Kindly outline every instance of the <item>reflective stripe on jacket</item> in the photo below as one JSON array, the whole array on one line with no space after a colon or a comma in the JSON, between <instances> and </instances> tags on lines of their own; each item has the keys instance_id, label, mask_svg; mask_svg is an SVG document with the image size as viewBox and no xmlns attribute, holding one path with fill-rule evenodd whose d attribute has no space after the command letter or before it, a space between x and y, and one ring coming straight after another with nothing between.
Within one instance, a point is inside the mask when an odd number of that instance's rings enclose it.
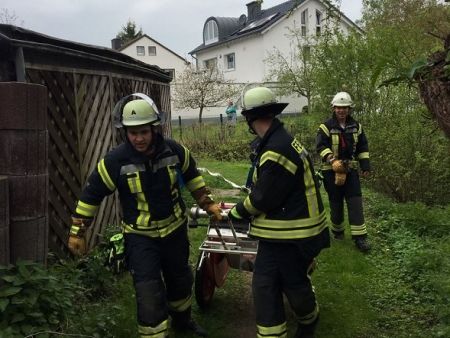
<instances>
[{"instance_id":1,"label":"reflective stripe on jacket","mask_svg":"<svg viewBox=\"0 0 450 338\"><path fill-rule=\"evenodd\" d=\"M312 162L307 151L296 139L289 135L279 120L274 119L272 125L265 135L258 147L253 178L254 185L251 192L245 200L236 205L236 212L243 218L251 219L250 236L263 239L286 240L310 238L319 234L327 227L326 218Z\"/></svg>"},{"instance_id":2,"label":"reflective stripe on jacket","mask_svg":"<svg viewBox=\"0 0 450 338\"><path fill-rule=\"evenodd\" d=\"M331 165L326 162L327 157L332 154L334 158L348 161L353 169L357 169L358 161L362 171L370 171L369 151L367 139L363 130L362 125L351 117L348 117L346 125L343 129L334 116L319 126L316 141L316 149L322 160L322 170L331 170Z\"/></svg>"},{"instance_id":3,"label":"reflective stripe on jacket","mask_svg":"<svg viewBox=\"0 0 450 338\"><path fill-rule=\"evenodd\" d=\"M104 197L118 191L123 213L123 221L124 231L155 237L165 237L186 222L186 208L182 199L180 184L184 184L191 192L205 186L205 182L197 170L195 162L188 149L172 140L160 140L155 156L151 159L145 155L136 151L127 141L108 153L99 163L89 178L87 184L82 193L76 209L77 214L84 217L93 217Z\"/></svg>"}]
</instances>

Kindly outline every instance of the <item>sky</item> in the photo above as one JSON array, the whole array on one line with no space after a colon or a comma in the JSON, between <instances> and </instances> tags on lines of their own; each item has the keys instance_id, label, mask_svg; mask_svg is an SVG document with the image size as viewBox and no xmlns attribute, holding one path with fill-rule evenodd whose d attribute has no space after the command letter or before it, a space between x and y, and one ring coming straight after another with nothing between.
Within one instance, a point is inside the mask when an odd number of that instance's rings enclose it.
<instances>
[{"instance_id":1,"label":"sky","mask_svg":"<svg viewBox=\"0 0 450 338\"><path fill-rule=\"evenodd\" d=\"M188 58L188 53L202 43L202 30L206 19L211 16L238 17L242 14L247 14L246 4L252 0L103 0L0 0L0 9L7 9L9 14L17 17L14 24L40 33L67 40L88 44L106 47L111 47L111 41L126 23L130 19L135 22L138 28L142 28L143 32L184 58ZM353 21L361 18L362 0L340 0L342 12ZM263 0L262 9L272 7L281 3L286 0Z\"/></svg>"}]
</instances>

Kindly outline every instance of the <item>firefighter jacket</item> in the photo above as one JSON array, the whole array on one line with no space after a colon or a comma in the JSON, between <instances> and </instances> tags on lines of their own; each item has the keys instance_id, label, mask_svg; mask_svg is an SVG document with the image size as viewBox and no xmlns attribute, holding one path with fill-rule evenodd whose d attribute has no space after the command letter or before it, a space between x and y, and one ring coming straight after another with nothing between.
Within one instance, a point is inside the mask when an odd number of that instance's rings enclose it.
<instances>
[{"instance_id":1,"label":"firefighter jacket","mask_svg":"<svg viewBox=\"0 0 450 338\"><path fill-rule=\"evenodd\" d=\"M103 198L117 190L122 208L124 231L155 237L163 237L167 236L186 222L186 208L181 196L180 185L184 184L191 192L205 186L205 182L197 170L195 162L188 149L172 140L165 140L160 137L155 153L151 158L135 150L133 146L127 141L108 153L99 163L89 178L76 207L76 214L82 217L93 217L102 202Z\"/></svg>"},{"instance_id":2,"label":"firefighter jacket","mask_svg":"<svg viewBox=\"0 0 450 338\"><path fill-rule=\"evenodd\" d=\"M325 161L331 153L334 158L346 161L352 169L357 169L358 163L362 171L370 171L370 167L368 143L361 124L349 116L344 129L340 126L337 120L334 116L319 126L316 142L316 149L322 160L322 170L331 170L331 165Z\"/></svg>"},{"instance_id":3,"label":"firefighter jacket","mask_svg":"<svg viewBox=\"0 0 450 338\"><path fill-rule=\"evenodd\" d=\"M258 239L281 240L305 239L317 236L323 232L328 235L326 217L319 190L319 186L314 174L313 164L307 151L299 142L288 133L278 119L274 119L271 126L258 145L255 160L255 169L253 175L253 188L244 201L237 203L232 216L251 220L249 235Z\"/></svg>"}]
</instances>

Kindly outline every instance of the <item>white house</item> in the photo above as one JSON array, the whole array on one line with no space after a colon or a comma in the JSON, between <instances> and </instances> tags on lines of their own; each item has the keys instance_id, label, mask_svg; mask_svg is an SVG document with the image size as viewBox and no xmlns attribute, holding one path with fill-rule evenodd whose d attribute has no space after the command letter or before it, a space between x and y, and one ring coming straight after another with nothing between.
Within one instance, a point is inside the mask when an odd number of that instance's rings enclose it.
<instances>
[{"instance_id":1,"label":"white house","mask_svg":"<svg viewBox=\"0 0 450 338\"><path fill-rule=\"evenodd\" d=\"M299 29L306 43L307 39L323 33L331 21L327 16L330 6L327 2L318 0L290 0L270 8L261 9L261 1L253 1L247 4L247 15L243 14L238 17L224 17L212 16L206 19L203 30L203 43L190 52L197 60L197 68L216 66L222 70L225 78L241 83L261 83L266 79L268 72L266 59L275 48L288 57L291 48L290 40L287 36L290 27ZM338 27L345 33L351 29L362 30L335 7L330 7L338 16ZM304 98L298 99L288 99L291 103L285 111L298 111L306 102Z\"/></svg>"},{"instance_id":2,"label":"white house","mask_svg":"<svg viewBox=\"0 0 450 338\"><path fill-rule=\"evenodd\" d=\"M181 74L189 63L186 59L171 50L146 34L144 34L122 45L120 39L112 39L112 48L132 57L148 64L155 65L165 70L169 71L174 79L176 78L177 74Z\"/></svg>"}]
</instances>

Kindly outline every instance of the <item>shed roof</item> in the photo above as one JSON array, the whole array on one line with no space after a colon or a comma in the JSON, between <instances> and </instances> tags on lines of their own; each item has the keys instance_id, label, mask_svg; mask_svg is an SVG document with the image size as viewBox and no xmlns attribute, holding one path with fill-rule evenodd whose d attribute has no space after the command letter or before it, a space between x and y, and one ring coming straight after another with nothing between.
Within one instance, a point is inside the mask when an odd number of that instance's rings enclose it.
<instances>
[{"instance_id":1,"label":"shed roof","mask_svg":"<svg viewBox=\"0 0 450 338\"><path fill-rule=\"evenodd\" d=\"M110 48L80 43L61 39L12 25L0 24L0 46L1 54L5 59L8 52L11 54L11 50L19 47L23 48L25 63L31 63L36 62L48 64L55 66L65 66L70 65L73 67L74 58L85 61L77 63L82 67L101 70L107 67L113 67L120 71L132 72L141 76L151 77L156 80L167 83L171 81L171 77L169 73L154 65L150 65ZM52 57L48 57L50 53Z\"/></svg>"}]
</instances>

